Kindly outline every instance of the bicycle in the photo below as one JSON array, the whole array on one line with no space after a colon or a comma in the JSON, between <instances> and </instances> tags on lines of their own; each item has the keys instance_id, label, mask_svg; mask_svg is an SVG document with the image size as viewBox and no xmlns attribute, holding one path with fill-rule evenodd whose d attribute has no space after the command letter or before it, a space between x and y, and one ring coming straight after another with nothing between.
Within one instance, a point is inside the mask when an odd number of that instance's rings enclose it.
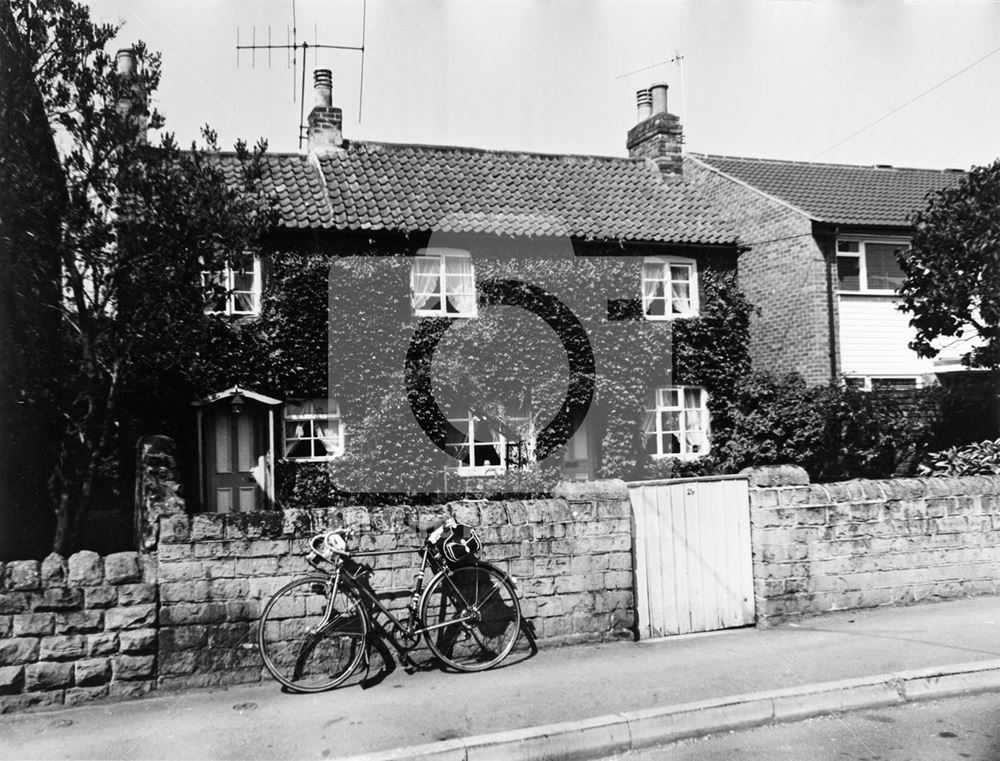
<instances>
[{"instance_id":1,"label":"bicycle","mask_svg":"<svg viewBox=\"0 0 1000 761\"><path fill-rule=\"evenodd\" d=\"M431 532L421 549L392 550L350 553L346 542L349 532L339 529L318 534L309 541L308 563L323 574L296 579L278 590L264 607L257 630L257 642L265 667L278 682L295 692L320 692L344 683L368 657L371 635L387 638L410 666L415 666L408 654L423 638L431 653L445 666L460 672L482 671L498 665L512 652L522 630L523 621L514 579L499 569L474 557L480 543L473 530L450 521ZM421 560L404 618L397 617L379 600L369 581L374 570L356 558L420 552ZM425 589L422 584L428 569L434 574ZM378 621L379 613L389 620L391 631ZM525 632L533 645L533 638L529 628Z\"/></svg>"}]
</instances>

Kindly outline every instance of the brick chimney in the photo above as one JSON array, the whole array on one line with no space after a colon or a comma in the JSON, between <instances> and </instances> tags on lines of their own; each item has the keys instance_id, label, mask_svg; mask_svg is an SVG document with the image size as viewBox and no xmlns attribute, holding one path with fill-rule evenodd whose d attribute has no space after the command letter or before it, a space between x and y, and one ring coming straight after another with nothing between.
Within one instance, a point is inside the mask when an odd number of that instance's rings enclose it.
<instances>
[{"instance_id":1,"label":"brick chimney","mask_svg":"<svg viewBox=\"0 0 1000 761\"><path fill-rule=\"evenodd\" d=\"M135 52L130 48L118 50L116 57L116 71L119 78L119 82L116 107L119 114L123 117L131 119L138 129L136 140L138 144L145 145L148 139L147 132L148 113L147 109L146 96L137 73Z\"/></svg>"},{"instance_id":2,"label":"brick chimney","mask_svg":"<svg viewBox=\"0 0 1000 761\"><path fill-rule=\"evenodd\" d=\"M629 130L626 144L631 158L653 159L663 175L680 175L682 171L682 159L681 148L683 141L682 129L678 117L667 112L667 84L655 84L651 88L637 91L638 123Z\"/></svg>"},{"instance_id":3,"label":"brick chimney","mask_svg":"<svg viewBox=\"0 0 1000 761\"><path fill-rule=\"evenodd\" d=\"M332 72L328 69L315 69L314 74L314 86L315 104L308 117L307 131L309 152L321 155L343 150L342 121L342 110L332 106Z\"/></svg>"}]
</instances>

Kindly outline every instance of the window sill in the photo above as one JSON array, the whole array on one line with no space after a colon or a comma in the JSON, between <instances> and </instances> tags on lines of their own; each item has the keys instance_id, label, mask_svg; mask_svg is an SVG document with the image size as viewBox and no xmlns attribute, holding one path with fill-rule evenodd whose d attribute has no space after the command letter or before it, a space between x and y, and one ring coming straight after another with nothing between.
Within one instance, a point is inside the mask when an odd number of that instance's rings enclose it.
<instances>
[{"instance_id":1,"label":"window sill","mask_svg":"<svg viewBox=\"0 0 1000 761\"><path fill-rule=\"evenodd\" d=\"M654 316L644 315L644 320L652 322L668 322L680 319L689 319L698 317L700 314L692 312L693 313L676 314L665 316Z\"/></svg>"},{"instance_id":2,"label":"window sill","mask_svg":"<svg viewBox=\"0 0 1000 761\"><path fill-rule=\"evenodd\" d=\"M692 454L659 454L649 455L651 459L656 460L675 459L683 461L692 461L700 459L708 455L710 453L706 451L707 452Z\"/></svg>"},{"instance_id":3,"label":"window sill","mask_svg":"<svg viewBox=\"0 0 1000 761\"><path fill-rule=\"evenodd\" d=\"M454 319L476 319L479 315L476 313L463 314L445 313L433 311L417 310L413 312L413 317L430 317Z\"/></svg>"},{"instance_id":4,"label":"window sill","mask_svg":"<svg viewBox=\"0 0 1000 761\"><path fill-rule=\"evenodd\" d=\"M304 458L294 457L296 458L288 457L282 458L284 462L293 463L312 463L331 462L339 458L343 454L342 452L337 454L324 457L316 457Z\"/></svg>"}]
</instances>

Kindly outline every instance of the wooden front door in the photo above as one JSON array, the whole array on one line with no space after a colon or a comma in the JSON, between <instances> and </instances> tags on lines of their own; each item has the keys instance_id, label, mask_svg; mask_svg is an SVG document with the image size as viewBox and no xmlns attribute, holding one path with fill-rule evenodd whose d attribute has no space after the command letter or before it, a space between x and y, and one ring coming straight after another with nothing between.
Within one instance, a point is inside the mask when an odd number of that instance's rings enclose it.
<instances>
[{"instance_id":1,"label":"wooden front door","mask_svg":"<svg viewBox=\"0 0 1000 761\"><path fill-rule=\"evenodd\" d=\"M266 493L267 410L246 405L236 414L228 404L214 405L208 421L205 452L206 496L206 510L210 512L249 512L264 509Z\"/></svg>"}]
</instances>

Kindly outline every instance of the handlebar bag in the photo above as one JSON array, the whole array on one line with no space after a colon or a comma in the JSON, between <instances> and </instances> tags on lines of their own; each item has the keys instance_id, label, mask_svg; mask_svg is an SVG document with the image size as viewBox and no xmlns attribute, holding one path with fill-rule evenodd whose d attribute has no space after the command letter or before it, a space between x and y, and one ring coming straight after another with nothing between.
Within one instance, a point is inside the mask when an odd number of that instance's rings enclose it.
<instances>
[{"instance_id":1,"label":"handlebar bag","mask_svg":"<svg viewBox=\"0 0 1000 761\"><path fill-rule=\"evenodd\" d=\"M482 544L476 532L470 527L460 523L451 529L450 533L441 538L440 551L448 563L458 563L473 558L481 550Z\"/></svg>"}]
</instances>

